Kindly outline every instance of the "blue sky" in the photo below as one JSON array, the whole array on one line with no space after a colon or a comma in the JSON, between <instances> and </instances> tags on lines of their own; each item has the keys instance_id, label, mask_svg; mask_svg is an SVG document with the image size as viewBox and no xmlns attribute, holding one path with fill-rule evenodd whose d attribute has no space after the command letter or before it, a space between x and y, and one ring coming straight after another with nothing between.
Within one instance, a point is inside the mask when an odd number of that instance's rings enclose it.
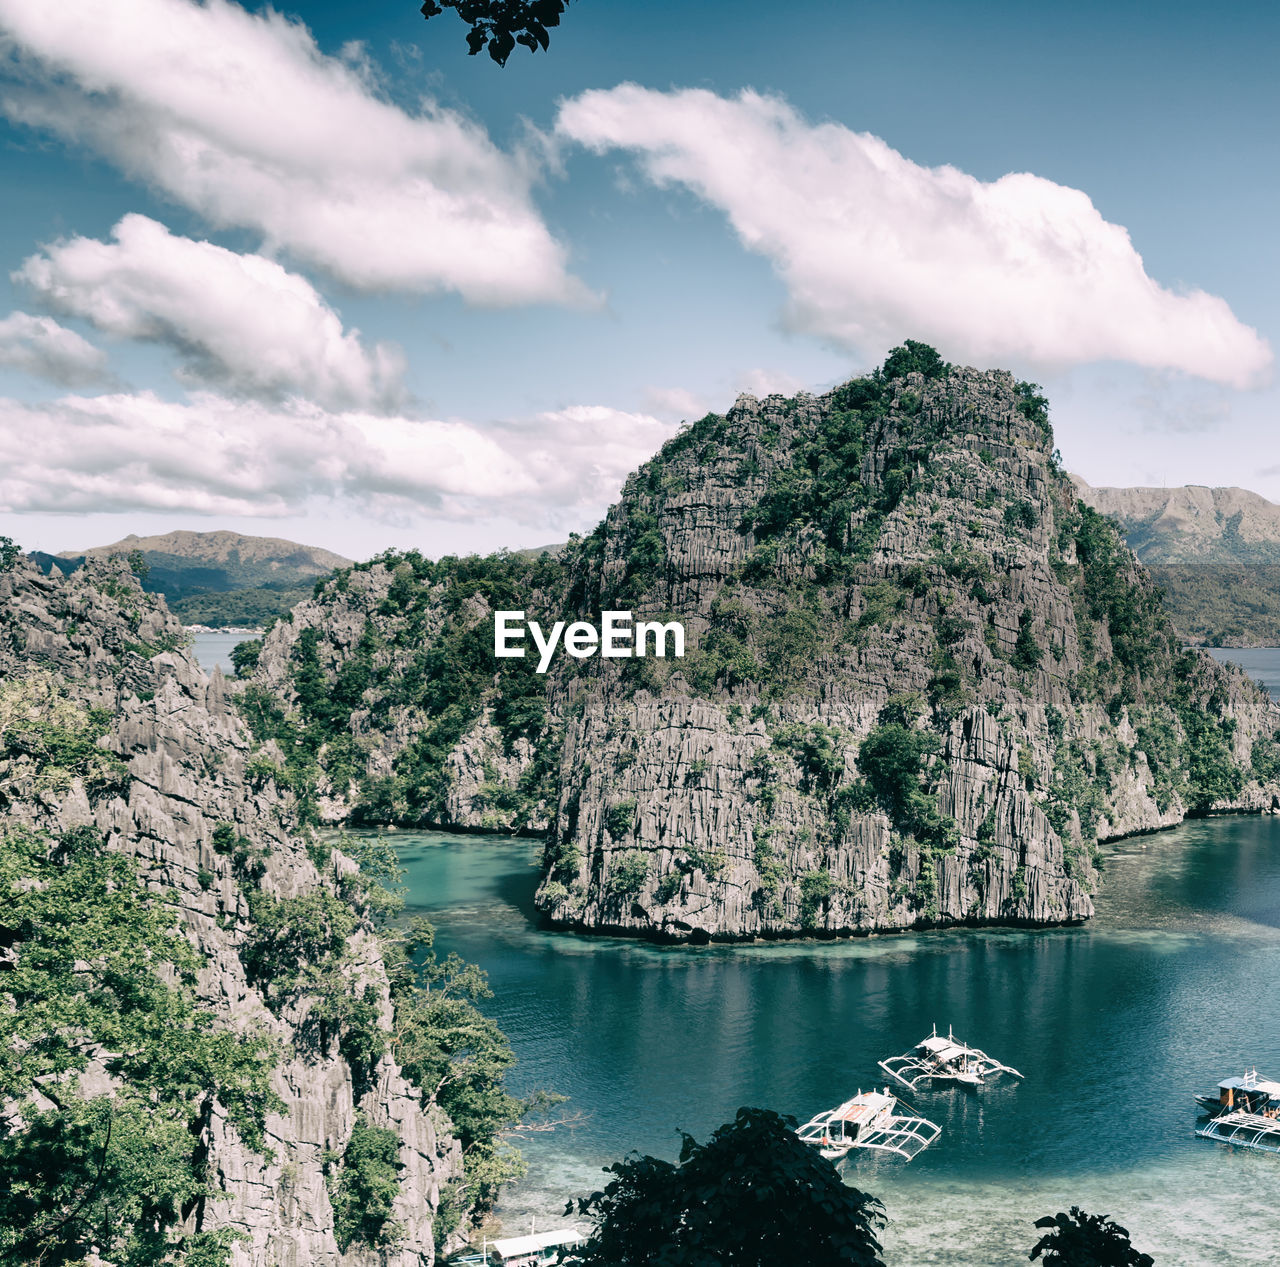
<instances>
[{"instance_id":1,"label":"blue sky","mask_svg":"<svg viewBox=\"0 0 1280 1267\"><path fill-rule=\"evenodd\" d=\"M1280 337L1274 210L1277 201L1276 12L1262 5L1210 5L686 4L575 0L546 54L515 53L505 70L465 54L462 25L451 12L425 24L412 3L261 6L187 0L0 1L0 529L30 548L67 549L177 527L283 535L362 557L390 543L438 552L546 542L592 525L628 471L685 417L728 406L739 390L820 390L874 364L901 337L926 337L951 360L1004 366L1046 384L1066 465L1095 483L1239 483L1280 501L1273 349Z\"/></svg>"}]
</instances>

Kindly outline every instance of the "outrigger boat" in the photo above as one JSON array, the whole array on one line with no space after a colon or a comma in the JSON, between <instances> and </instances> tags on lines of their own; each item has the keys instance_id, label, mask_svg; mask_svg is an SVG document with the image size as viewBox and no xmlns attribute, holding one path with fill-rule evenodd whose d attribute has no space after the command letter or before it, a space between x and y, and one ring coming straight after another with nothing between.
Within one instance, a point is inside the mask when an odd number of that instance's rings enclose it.
<instances>
[{"instance_id":1,"label":"outrigger boat","mask_svg":"<svg viewBox=\"0 0 1280 1267\"><path fill-rule=\"evenodd\" d=\"M1197 1136L1252 1149L1280 1154L1280 1083L1258 1076L1256 1069L1246 1071L1243 1076L1226 1079L1220 1083L1216 1094L1196 1095L1195 1100L1209 1115L1210 1121L1195 1132Z\"/></svg>"},{"instance_id":2,"label":"outrigger boat","mask_svg":"<svg viewBox=\"0 0 1280 1267\"><path fill-rule=\"evenodd\" d=\"M862 1092L834 1109L819 1114L797 1130L798 1137L806 1143L818 1148L824 1158L835 1161L844 1157L854 1148L891 1152L910 1160L935 1140L941 1134L941 1127L920 1117L896 1116L897 1098L886 1089L882 1092Z\"/></svg>"},{"instance_id":3,"label":"outrigger boat","mask_svg":"<svg viewBox=\"0 0 1280 1267\"><path fill-rule=\"evenodd\" d=\"M968 1087L981 1087L990 1076L1001 1074L1023 1078L1019 1071L996 1060L982 1051L956 1040L950 1028L946 1037L939 1035L935 1026L932 1033L907 1053L878 1062L881 1068L893 1079L914 1091L919 1083L927 1080L955 1082Z\"/></svg>"}]
</instances>

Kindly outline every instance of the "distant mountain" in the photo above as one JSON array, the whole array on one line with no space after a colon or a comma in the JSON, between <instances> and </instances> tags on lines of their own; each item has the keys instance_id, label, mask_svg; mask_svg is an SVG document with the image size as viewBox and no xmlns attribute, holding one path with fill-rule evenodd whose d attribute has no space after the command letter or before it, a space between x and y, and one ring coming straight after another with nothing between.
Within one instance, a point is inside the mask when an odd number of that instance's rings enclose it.
<instances>
[{"instance_id":1,"label":"distant mountain","mask_svg":"<svg viewBox=\"0 0 1280 1267\"><path fill-rule=\"evenodd\" d=\"M1280 645L1280 507L1253 492L1236 487L1180 486L1169 488L1094 488L1075 475L1071 477L1081 500L1118 523L1130 548L1136 552L1164 592L1166 608L1176 629L1187 643L1240 647Z\"/></svg>"},{"instance_id":2,"label":"distant mountain","mask_svg":"<svg viewBox=\"0 0 1280 1267\"><path fill-rule=\"evenodd\" d=\"M1071 476L1081 500L1119 523L1129 545L1146 564L1280 564L1280 506L1242 488L1194 485L1159 488L1092 487L1078 476Z\"/></svg>"},{"instance_id":3,"label":"distant mountain","mask_svg":"<svg viewBox=\"0 0 1280 1267\"><path fill-rule=\"evenodd\" d=\"M46 574L55 565L65 573L79 569L87 559L100 559L140 552L148 570L143 585L148 592L162 593L173 610L186 622L221 626L257 625L288 610L309 593L316 580L352 562L336 553L278 538L257 537L221 530L210 532L179 531L146 537L131 534L112 544L52 555L35 551L32 556Z\"/></svg>"},{"instance_id":4,"label":"distant mountain","mask_svg":"<svg viewBox=\"0 0 1280 1267\"><path fill-rule=\"evenodd\" d=\"M249 536L223 530L211 532L178 531L146 537L131 534L114 544L61 553L57 558L70 561L126 555L135 550L141 551L153 573L159 570L198 574L198 589L231 590L267 584L294 585L315 579L352 562L336 553L278 538Z\"/></svg>"}]
</instances>

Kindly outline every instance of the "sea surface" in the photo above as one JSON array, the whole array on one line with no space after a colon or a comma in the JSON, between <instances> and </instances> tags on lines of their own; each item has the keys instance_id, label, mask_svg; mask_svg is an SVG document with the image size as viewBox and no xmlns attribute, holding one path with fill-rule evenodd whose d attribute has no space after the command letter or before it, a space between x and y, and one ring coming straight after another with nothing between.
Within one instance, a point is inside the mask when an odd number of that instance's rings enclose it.
<instances>
[{"instance_id":1,"label":"sea surface","mask_svg":"<svg viewBox=\"0 0 1280 1267\"><path fill-rule=\"evenodd\" d=\"M1239 664L1256 681L1263 685L1274 699L1280 699L1280 647L1261 647L1257 648L1205 648L1216 660Z\"/></svg>"},{"instance_id":2,"label":"sea surface","mask_svg":"<svg viewBox=\"0 0 1280 1267\"><path fill-rule=\"evenodd\" d=\"M682 1129L702 1139L743 1105L763 1105L803 1119L883 1080L876 1060L906 1050L938 1024L1026 1073L978 1091L923 1091L907 1098L945 1131L916 1161L854 1156L844 1177L882 1199L891 1221L883 1236L890 1267L938 1264L990 1267L1026 1263L1037 1217L1074 1205L1116 1216L1159 1264L1275 1264L1280 1236L1280 1158L1196 1140L1193 1095L1250 1066L1280 1077L1280 819L1239 817L1203 821L1109 846L1097 917L1086 927L1042 931L968 930L762 946L677 948L543 931L533 911L537 841L393 832L405 868L410 907L435 921L440 952L455 951L486 969L496 996L484 1005L507 1033L518 1057L513 1090L551 1089L567 1095L577 1125L522 1138L530 1174L506 1193L499 1211L507 1235L560 1222L566 1199L604 1185L601 1168L633 1149L673 1159Z\"/></svg>"},{"instance_id":3,"label":"sea surface","mask_svg":"<svg viewBox=\"0 0 1280 1267\"><path fill-rule=\"evenodd\" d=\"M254 631L242 631L227 632L197 633L192 636L192 651L201 668L207 673L211 673L215 666L220 667L226 676L231 676L235 670L230 656L232 649L241 642L260 636Z\"/></svg>"}]
</instances>

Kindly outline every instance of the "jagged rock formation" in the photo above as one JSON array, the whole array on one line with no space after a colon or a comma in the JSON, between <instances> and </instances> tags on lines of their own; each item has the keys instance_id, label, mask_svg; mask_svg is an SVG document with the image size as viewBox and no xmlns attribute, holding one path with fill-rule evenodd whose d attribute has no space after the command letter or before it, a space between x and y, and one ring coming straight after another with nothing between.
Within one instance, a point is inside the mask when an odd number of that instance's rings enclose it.
<instances>
[{"instance_id":1,"label":"jagged rock formation","mask_svg":"<svg viewBox=\"0 0 1280 1267\"><path fill-rule=\"evenodd\" d=\"M186 1233L230 1229L244 1234L230 1246L230 1262L256 1267L388 1263L409 1267L434 1261L432 1224L441 1188L461 1173L460 1150L442 1113L422 1108L422 1097L389 1055L382 1055L358 1081L334 1034L317 1039L313 1013L321 999L306 990L268 1005L267 982L250 978L243 951L258 934L237 858L217 846L219 829L255 859L254 892L280 899L320 893L339 895L355 866L336 852L329 857L299 836L293 795L253 776L249 732L228 699L220 673L206 679L185 649L181 628L158 598L142 593L126 569L114 563L91 563L69 578L41 575L34 565L23 561L0 577L0 693L4 701L4 747L0 754L0 802L7 830L22 822L57 835L90 823L105 835L107 849L132 857L149 888L174 895L181 927L203 962L195 988L201 1004L228 1030L266 1035L281 1054L270 1082L283 1107L265 1120L270 1157L245 1145L220 1105L213 1105L199 1137L210 1177L223 1199L198 1202L185 1219ZM352 1136L357 1116L397 1137L402 1186L392 1214L403 1232L394 1251L338 1247L326 1176ZM23 730L39 721L46 705L60 709L60 726L99 709L101 760L116 770L113 778L42 777ZM374 1026L389 1030L392 1007L379 943L367 922L356 920L337 974L375 1008Z\"/></svg>"},{"instance_id":2,"label":"jagged rock formation","mask_svg":"<svg viewBox=\"0 0 1280 1267\"><path fill-rule=\"evenodd\" d=\"M1280 802L1276 710L1241 672L1181 653L1152 586L1109 522L1082 506L1055 460L1044 400L1004 372L948 368L915 346L882 372L819 397L740 398L730 413L696 422L630 478L602 526L558 558L427 562L390 556L342 574L267 636L247 698L263 719L257 737L312 752L330 814L548 832L540 905L553 922L589 929L686 939L856 933L967 922L1059 923L1091 914L1096 842L1217 809L1268 809ZM531 676L529 662L492 659L492 611L522 608L545 622L619 609L684 621L690 652L684 660L558 658L544 680Z\"/></svg>"}]
</instances>

